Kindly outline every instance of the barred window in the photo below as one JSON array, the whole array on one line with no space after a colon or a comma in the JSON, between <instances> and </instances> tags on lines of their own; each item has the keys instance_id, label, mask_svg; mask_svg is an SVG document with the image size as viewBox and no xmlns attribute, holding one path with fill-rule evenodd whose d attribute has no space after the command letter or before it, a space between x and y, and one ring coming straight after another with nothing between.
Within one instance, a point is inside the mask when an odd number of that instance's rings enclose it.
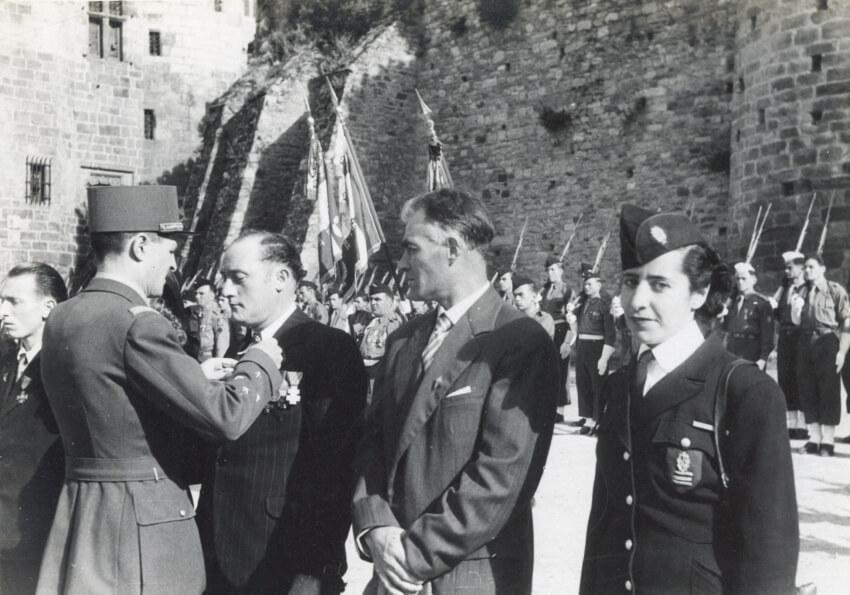
<instances>
[{"instance_id":1,"label":"barred window","mask_svg":"<svg viewBox=\"0 0 850 595\"><path fill-rule=\"evenodd\" d=\"M26 200L31 203L41 204L50 202L52 185L52 159L45 157L31 156L26 159Z\"/></svg>"},{"instance_id":2,"label":"barred window","mask_svg":"<svg viewBox=\"0 0 850 595\"><path fill-rule=\"evenodd\" d=\"M144 138L150 140L154 140L155 138L156 119L154 110L150 109L144 109Z\"/></svg>"},{"instance_id":3,"label":"barred window","mask_svg":"<svg viewBox=\"0 0 850 595\"><path fill-rule=\"evenodd\" d=\"M119 61L123 60L123 23L125 18L123 11L123 1L113 1L107 2L97 1L88 3L89 23L89 55L98 58L111 58Z\"/></svg>"},{"instance_id":4,"label":"barred window","mask_svg":"<svg viewBox=\"0 0 850 595\"><path fill-rule=\"evenodd\" d=\"M149 31L149 54L152 56L161 56L161 40L159 31Z\"/></svg>"}]
</instances>

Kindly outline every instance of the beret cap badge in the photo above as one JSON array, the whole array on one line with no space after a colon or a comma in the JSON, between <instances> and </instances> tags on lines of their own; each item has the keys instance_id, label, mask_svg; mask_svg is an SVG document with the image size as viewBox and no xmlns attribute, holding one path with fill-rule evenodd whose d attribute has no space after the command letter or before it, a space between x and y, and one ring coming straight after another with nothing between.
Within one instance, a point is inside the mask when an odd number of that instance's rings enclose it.
<instances>
[{"instance_id":1,"label":"beret cap badge","mask_svg":"<svg viewBox=\"0 0 850 595\"><path fill-rule=\"evenodd\" d=\"M668 238L666 233L662 227L656 226L652 226L650 230L650 235L660 244L666 246L668 242Z\"/></svg>"}]
</instances>

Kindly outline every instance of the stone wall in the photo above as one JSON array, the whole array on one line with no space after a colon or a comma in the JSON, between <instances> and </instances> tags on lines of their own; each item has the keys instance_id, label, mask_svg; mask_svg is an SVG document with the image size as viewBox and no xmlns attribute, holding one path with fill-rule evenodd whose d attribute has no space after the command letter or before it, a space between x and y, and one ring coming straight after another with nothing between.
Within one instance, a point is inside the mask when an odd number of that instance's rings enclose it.
<instances>
[{"instance_id":1,"label":"stone wall","mask_svg":"<svg viewBox=\"0 0 850 595\"><path fill-rule=\"evenodd\" d=\"M6 140L0 148L0 272L25 260L44 260L68 274L81 250L86 185L94 183L149 183L161 176L172 182L197 148L201 138L197 128L209 101L221 94L247 67L246 50L255 30L253 1L223 0L221 13L207 0L122 2L123 59L89 56L89 15L86 2L48 2L21 0L0 3L0 124ZM52 185L49 203L26 201L27 158L49 162ZM157 121L154 140L144 139L144 113L145 109L153 110ZM161 56L149 55L149 31L160 32Z\"/></svg>"},{"instance_id":2,"label":"stone wall","mask_svg":"<svg viewBox=\"0 0 850 595\"><path fill-rule=\"evenodd\" d=\"M781 269L781 252L793 249L813 195L818 194L803 250L809 253L816 250L830 198L835 201L823 254L832 277L844 283L850 266L850 134L850 3L839 0L751 0L740 3L736 17L739 24L737 39L738 52L735 67L734 116L732 138L732 232L742 255L759 207L773 206L755 261L767 273Z\"/></svg>"}]
</instances>

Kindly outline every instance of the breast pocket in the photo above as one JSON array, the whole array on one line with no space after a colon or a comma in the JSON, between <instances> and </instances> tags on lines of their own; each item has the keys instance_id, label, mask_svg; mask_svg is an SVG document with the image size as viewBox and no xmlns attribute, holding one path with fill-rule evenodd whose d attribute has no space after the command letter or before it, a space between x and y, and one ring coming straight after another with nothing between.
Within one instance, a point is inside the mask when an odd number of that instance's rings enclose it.
<instances>
[{"instance_id":1,"label":"breast pocket","mask_svg":"<svg viewBox=\"0 0 850 595\"><path fill-rule=\"evenodd\" d=\"M662 420L655 431L652 440L657 466L656 471L658 478L668 490L681 494L692 493L697 494L701 488L710 488L715 486L718 478L715 446L712 432L696 428L689 421L671 420Z\"/></svg>"}]
</instances>

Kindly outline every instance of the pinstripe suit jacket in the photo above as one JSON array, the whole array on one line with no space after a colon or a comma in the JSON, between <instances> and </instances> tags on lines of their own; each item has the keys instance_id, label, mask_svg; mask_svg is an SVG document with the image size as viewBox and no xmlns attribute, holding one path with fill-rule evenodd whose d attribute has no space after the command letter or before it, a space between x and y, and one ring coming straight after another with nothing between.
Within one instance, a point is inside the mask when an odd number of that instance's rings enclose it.
<instances>
[{"instance_id":1,"label":"pinstripe suit jacket","mask_svg":"<svg viewBox=\"0 0 850 595\"><path fill-rule=\"evenodd\" d=\"M528 573L516 581L530 589L533 552L531 499L540 479L550 443L559 388L558 357L551 339L537 322L503 303L495 292L489 289L450 330L428 369L421 374L420 356L435 323L436 313L414 319L394 333L388 341L387 354L376 383L375 404L368 417L366 434L356 459L357 480L353 502L355 535L377 526L398 526L406 530L403 539L408 564L414 575L428 582L449 573L464 560L487 558L510 558ZM493 589L499 589L498 580L492 577Z\"/></svg>"},{"instance_id":2,"label":"pinstripe suit jacket","mask_svg":"<svg viewBox=\"0 0 850 595\"><path fill-rule=\"evenodd\" d=\"M301 372L301 405L286 410L273 406L263 413L240 439L218 446L203 487L197 515L207 558L213 558L227 582L234 586L274 590L295 574L321 575L332 569L345 570L344 542L351 523L349 505L353 478L352 465L354 447L362 432L362 413L365 403L367 381L357 346L348 334L314 321L297 308L275 335L284 353L284 370Z\"/></svg>"}]
</instances>

